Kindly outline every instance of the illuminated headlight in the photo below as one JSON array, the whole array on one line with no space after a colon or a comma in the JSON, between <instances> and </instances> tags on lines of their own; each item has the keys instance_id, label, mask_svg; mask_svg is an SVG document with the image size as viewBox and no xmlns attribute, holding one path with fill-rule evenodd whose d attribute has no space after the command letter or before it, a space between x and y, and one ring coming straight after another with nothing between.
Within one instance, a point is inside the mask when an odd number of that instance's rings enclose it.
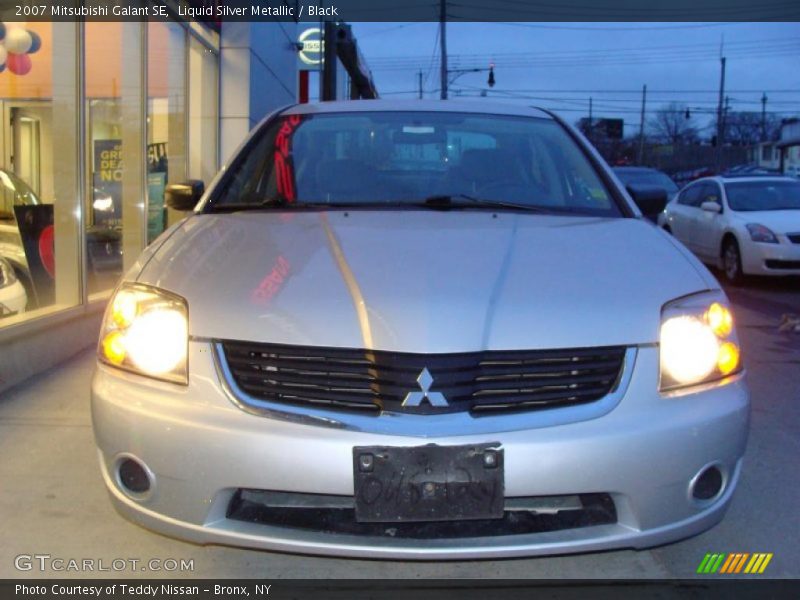
<instances>
[{"instance_id":1,"label":"illuminated headlight","mask_svg":"<svg viewBox=\"0 0 800 600\"><path fill-rule=\"evenodd\" d=\"M721 379L741 370L740 348L728 302L722 293L702 293L674 301L666 305L662 311L662 321L660 335L660 389L664 391L696 385Z\"/></svg>"},{"instance_id":2,"label":"illuminated headlight","mask_svg":"<svg viewBox=\"0 0 800 600\"><path fill-rule=\"evenodd\" d=\"M186 301L180 297L162 290L138 284L123 284L115 293L106 311L98 349L98 357L105 363L144 375L177 383L187 384L188 314Z\"/></svg>"}]
</instances>

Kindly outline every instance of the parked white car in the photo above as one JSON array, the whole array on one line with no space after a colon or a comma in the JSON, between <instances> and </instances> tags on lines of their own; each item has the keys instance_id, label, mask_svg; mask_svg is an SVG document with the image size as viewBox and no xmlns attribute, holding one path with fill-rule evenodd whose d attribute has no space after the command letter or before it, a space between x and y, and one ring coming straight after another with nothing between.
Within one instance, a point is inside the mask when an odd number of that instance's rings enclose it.
<instances>
[{"instance_id":1,"label":"parked white car","mask_svg":"<svg viewBox=\"0 0 800 600\"><path fill-rule=\"evenodd\" d=\"M669 203L659 219L659 224L695 253L704 262L721 269L730 283L739 283L744 275L762 275L775 276L800 275L800 181L789 177L711 177L698 180L688 185Z\"/></svg>"}]
</instances>

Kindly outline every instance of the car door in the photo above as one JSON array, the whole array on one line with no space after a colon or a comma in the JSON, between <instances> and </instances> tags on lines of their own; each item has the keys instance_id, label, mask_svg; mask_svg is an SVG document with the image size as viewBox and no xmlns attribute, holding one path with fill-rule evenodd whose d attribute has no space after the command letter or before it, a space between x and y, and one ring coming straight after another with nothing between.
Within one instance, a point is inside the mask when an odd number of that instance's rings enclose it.
<instances>
[{"instance_id":1,"label":"car door","mask_svg":"<svg viewBox=\"0 0 800 600\"><path fill-rule=\"evenodd\" d=\"M695 183L688 186L682 190L675 201L670 206L668 223L673 235L687 247L692 249L692 229L700 201L700 194L703 183Z\"/></svg>"},{"instance_id":2,"label":"car door","mask_svg":"<svg viewBox=\"0 0 800 600\"><path fill-rule=\"evenodd\" d=\"M700 256L708 260L714 260L718 257L721 239L724 228L724 220L726 216L724 212L718 213L704 210L700 208L693 224L691 235L694 251ZM714 181L704 183L699 194L700 200L699 207L705 202L714 202L723 207L722 192L719 184Z\"/></svg>"}]
</instances>

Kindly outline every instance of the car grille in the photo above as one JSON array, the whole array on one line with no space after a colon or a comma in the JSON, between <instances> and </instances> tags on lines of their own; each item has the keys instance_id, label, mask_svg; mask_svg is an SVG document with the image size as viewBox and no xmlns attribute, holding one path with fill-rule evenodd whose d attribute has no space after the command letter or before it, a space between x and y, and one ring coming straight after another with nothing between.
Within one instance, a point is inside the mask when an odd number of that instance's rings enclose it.
<instances>
[{"instance_id":1,"label":"car grille","mask_svg":"<svg viewBox=\"0 0 800 600\"><path fill-rule=\"evenodd\" d=\"M565 530L591 526L615 524L618 520L615 504L608 493L583 494L567 497L545 497L507 498L502 518L479 520L381 523L356 521L352 497L282 493L277 495L278 501L273 501L274 493L262 490L238 489L227 508L226 518L237 521L300 530L359 536L410 539L456 539L521 535ZM290 496L298 496L296 502Z\"/></svg>"},{"instance_id":2,"label":"car grille","mask_svg":"<svg viewBox=\"0 0 800 600\"><path fill-rule=\"evenodd\" d=\"M379 414L385 412L428 414L469 411L476 416L500 412L533 410L568 406L595 401L605 396L614 389L621 375L626 348L622 347L519 351L493 351L445 354L419 354L353 349L294 346L224 341L222 347L230 373L237 386L252 398L277 403ZM447 404L438 401L440 393ZM411 402L404 403L409 393Z\"/></svg>"},{"instance_id":3,"label":"car grille","mask_svg":"<svg viewBox=\"0 0 800 600\"><path fill-rule=\"evenodd\" d=\"M765 261L767 268L777 270L785 269L792 270L800 269L800 260L796 261L770 259Z\"/></svg>"},{"instance_id":4,"label":"car grille","mask_svg":"<svg viewBox=\"0 0 800 600\"><path fill-rule=\"evenodd\" d=\"M791 234L787 234L788 239L793 243L798 244L800 244L800 233L793 233Z\"/></svg>"}]
</instances>

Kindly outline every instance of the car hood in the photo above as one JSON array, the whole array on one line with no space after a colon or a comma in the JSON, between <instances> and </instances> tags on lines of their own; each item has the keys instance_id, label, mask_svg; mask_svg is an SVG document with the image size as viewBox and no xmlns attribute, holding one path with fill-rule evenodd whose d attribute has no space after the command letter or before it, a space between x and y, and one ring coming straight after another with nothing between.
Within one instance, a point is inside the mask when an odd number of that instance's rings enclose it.
<instances>
[{"instance_id":1,"label":"car hood","mask_svg":"<svg viewBox=\"0 0 800 600\"><path fill-rule=\"evenodd\" d=\"M744 223L755 223L763 225L776 233L793 233L800 232L800 210L795 209L791 210L761 211L742 211L736 213L737 217Z\"/></svg>"},{"instance_id":2,"label":"car hood","mask_svg":"<svg viewBox=\"0 0 800 600\"><path fill-rule=\"evenodd\" d=\"M488 349L532 349L651 343L657 341L662 305L669 300L708 288L698 268L652 225L637 219L605 219L478 211L356 211L250 212L198 215L187 219L159 248L141 271L137 281L175 292L188 300L190 332L194 337L322 346L356 347L411 352L448 352Z\"/></svg>"}]
</instances>

